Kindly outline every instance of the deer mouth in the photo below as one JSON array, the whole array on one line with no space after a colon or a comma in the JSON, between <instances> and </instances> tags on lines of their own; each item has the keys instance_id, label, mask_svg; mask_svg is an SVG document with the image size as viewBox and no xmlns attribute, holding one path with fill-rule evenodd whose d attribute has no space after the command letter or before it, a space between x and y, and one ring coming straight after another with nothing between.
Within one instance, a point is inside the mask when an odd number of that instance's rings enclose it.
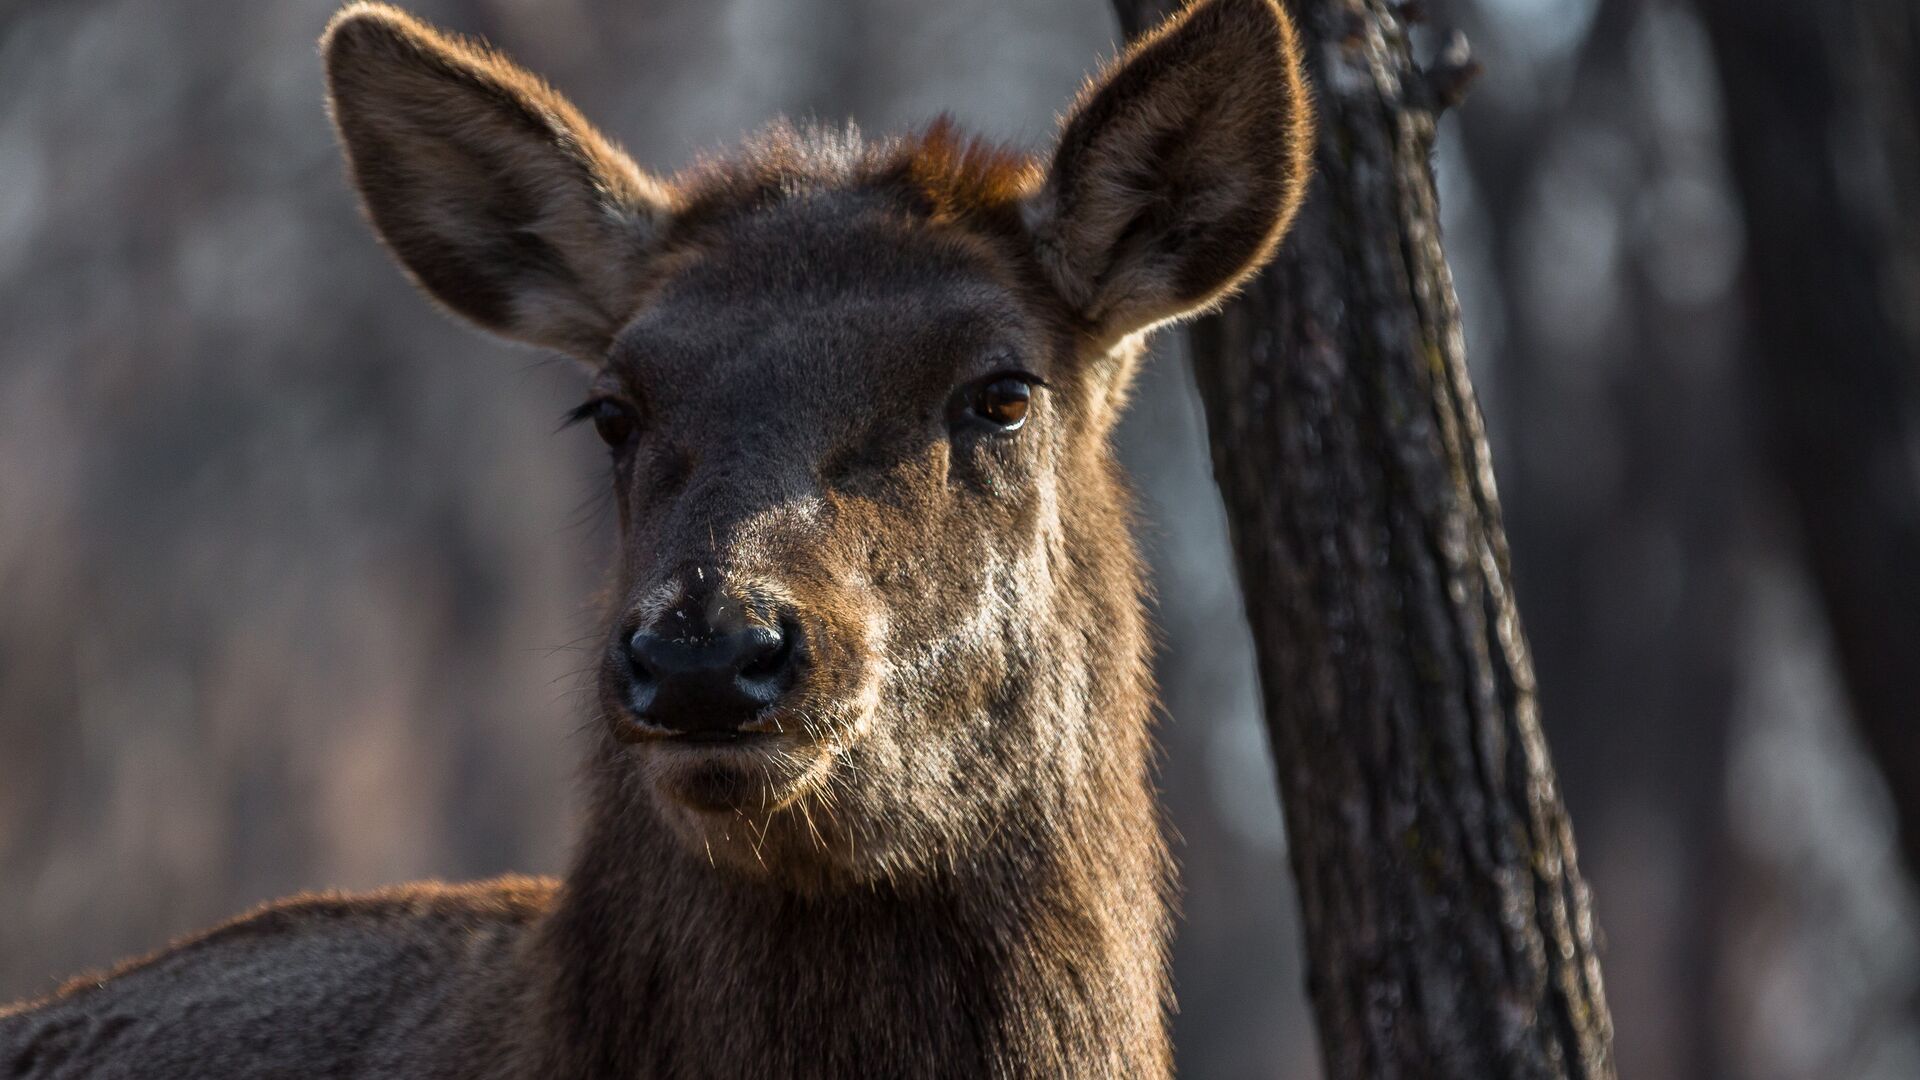
<instances>
[{"instance_id":1,"label":"deer mouth","mask_svg":"<svg viewBox=\"0 0 1920 1080\"><path fill-rule=\"evenodd\" d=\"M753 749L767 747L782 743L799 743L811 741L811 734L793 718L776 709L766 709L759 715L733 726L683 729L665 726L631 708L615 705L609 722L612 735L618 742L634 745Z\"/></svg>"},{"instance_id":2,"label":"deer mouth","mask_svg":"<svg viewBox=\"0 0 1920 1080\"><path fill-rule=\"evenodd\" d=\"M820 745L793 732L731 730L723 732L682 733L648 739L634 749L653 792L675 806L701 813L728 813L778 810L794 801L808 788L825 754Z\"/></svg>"},{"instance_id":3,"label":"deer mouth","mask_svg":"<svg viewBox=\"0 0 1920 1080\"><path fill-rule=\"evenodd\" d=\"M688 746L705 747L731 747L750 748L756 745L778 741L783 737L777 732L734 730L728 731L687 732L667 736L661 741Z\"/></svg>"}]
</instances>

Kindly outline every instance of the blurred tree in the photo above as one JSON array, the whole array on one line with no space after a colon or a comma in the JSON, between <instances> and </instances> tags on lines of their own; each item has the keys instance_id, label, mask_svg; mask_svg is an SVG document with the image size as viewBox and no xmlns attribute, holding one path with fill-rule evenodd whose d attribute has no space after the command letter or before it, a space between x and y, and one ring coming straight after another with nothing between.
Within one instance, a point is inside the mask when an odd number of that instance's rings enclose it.
<instances>
[{"instance_id":1,"label":"blurred tree","mask_svg":"<svg viewBox=\"0 0 1920 1080\"><path fill-rule=\"evenodd\" d=\"M1696 0L1717 54L1725 94L1733 167L1745 214L1754 398L1771 468L1796 512L1800 543L1823 601L1858 724L1890 785L1908 869L1920 872L1920 547L1920 243L1920 12L1910 0Z\"/></svg>"},{"instance_id":2,"label":"blurred tree","mask_svg":"<svg viewBox=\"0 0 1920 1080\"><path fill-rule=\"evenodd\" d=\"M1518 593L1528 598L1527 627L1565 799L1580 828L1582 867L1600 898L1619 1072L1644 1080L1708 1080L1729 1075L1725 957L1737 860L1727 814L1727 772L1753 633L1754 573L1771 540L1757 529L1751 441L1737 403L1742 380L1733 334L1740 228L1724 164L1717 88L1704 35L1684 4L1653 0L1534 3L1523 19L1510 0L1455 0L1436 9L1436 18L1462 26L1490 59L1488 76L1456 126L1465 167L1443 176L1475 367L1496 450Z\"/></svg>"},{"instance_id":3,"label":"blurred tree","mask_svg":"<svg viewBox=\"0 0 1920 1080\"><path fill-rule=\"evenodd\" d=\"M1194 326L1191 348L1259 655L1266 708L1306 924L1312 994L1330 1077L1611 1077L1611 1026L1595 956L1589 901L1538 723L1532 668L1509 586L1507 551L1482 426L1467 374L1459 314L1439 237L1432 173L1435 116L1472 74L1463 48L1426 71L1414 65L1400 5L1378 0L1296 0L1320 109L1319 188L1275 264L1223 313ZM1155 0L1115 0L1125 30L1138 35L1171 7Z\"/></svg>"}]
</instances>

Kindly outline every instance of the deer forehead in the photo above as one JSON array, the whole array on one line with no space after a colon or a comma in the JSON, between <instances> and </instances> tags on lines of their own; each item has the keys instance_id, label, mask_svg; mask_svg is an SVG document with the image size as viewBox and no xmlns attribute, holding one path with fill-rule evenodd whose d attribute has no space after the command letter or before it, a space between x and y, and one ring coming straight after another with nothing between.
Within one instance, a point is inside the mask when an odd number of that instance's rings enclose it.
<instances>
[{"instance_id":1,"label":"deer forehead","mask_svg":"<svg viewBox=\"0 0 1920 1080\"><path fill-rule=\"evenodd\" d=\"M939 407L956 381L1015 368L1047 376L1046 331L1006 261L985 245L955 230L876 211L852 211L821 198L743 215L661 259L662 270L637 311L617 336L608 357L611 370L660 407L720 404L735 410L759 400L791 410L813 403L854 410L828 419L845 424L870 407L887 413Z\"/></svg>"}]
</instances>

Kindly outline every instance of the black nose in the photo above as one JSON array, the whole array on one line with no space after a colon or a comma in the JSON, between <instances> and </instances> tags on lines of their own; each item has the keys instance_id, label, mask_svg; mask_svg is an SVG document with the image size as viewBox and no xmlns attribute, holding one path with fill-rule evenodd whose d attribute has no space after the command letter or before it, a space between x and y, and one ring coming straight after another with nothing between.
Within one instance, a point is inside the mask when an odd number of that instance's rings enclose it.
<instances>
[{"instance_id":1,"label":"black nose","mask_svg":"<svg viewBox=\"0 0 1920 1080\"><path fill-rule=\"evenodd\" d=\"M794 658L800 634L797 622L786 616L763 622L751 621L733 604L695 614L684 610L669 613L659 624L637 630L626 643L632 681L630 702L636 714L655 726L687 734L732 734L785 694L794 681Z\"/></svg>"}]
</instances>

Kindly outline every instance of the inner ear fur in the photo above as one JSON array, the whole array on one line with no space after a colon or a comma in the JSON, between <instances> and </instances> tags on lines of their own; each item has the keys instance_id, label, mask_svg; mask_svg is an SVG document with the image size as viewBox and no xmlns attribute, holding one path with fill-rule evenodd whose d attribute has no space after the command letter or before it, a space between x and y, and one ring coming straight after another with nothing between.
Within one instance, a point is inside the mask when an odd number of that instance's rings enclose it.
<instances>
[{"instance_id":1,"label":"inner ear fur","mask_svg":"<svg viewBox=\"0 0 1920 1080\"><path fill-rule=\"evenodd\" d=\"M384 3L356 3L334 17L321 41L333 119L368 216L388 247L420 286L449 309L495 333L598 362L631 309L647 246L670 202L670 192L589 125L569 102L540 79L482 45L447 35Z\"/></svg>"},{"instance_id":2,"label":"inner ear fur","mask_svg":"<svg viewBox=\"0 0 1920 1080\"><path fill-rule=\"evenodd\" d=\"M1271 0L1200 0L1143 37L1087 86L1068 115L1046 179L1028 207L1029 228L1060 296L1108 342L1218 302L1269 258L1303 200L1311 170L1313 117L1292 20Z\"/></svg>"}]
</instances>

